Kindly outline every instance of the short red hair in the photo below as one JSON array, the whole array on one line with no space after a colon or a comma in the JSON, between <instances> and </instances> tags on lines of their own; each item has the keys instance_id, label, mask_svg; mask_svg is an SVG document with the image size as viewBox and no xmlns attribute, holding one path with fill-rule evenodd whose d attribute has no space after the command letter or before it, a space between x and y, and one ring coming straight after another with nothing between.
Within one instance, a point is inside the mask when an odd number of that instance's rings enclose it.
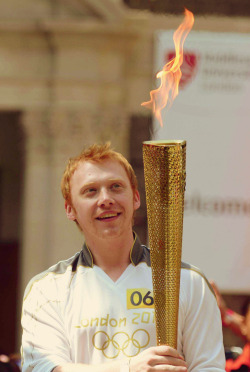
<instances>
[{"instance_id":1,"label":"short red hair","mask_svg":"<svg viewBox=\"0 0 250 372\"><path fill-rule=\"evenodd\" d=\"M138 185L136 176L134 171L132 167L125 157L122 154L115 151L110 147L110 143L109 142L102 145L100 144L95 144L85 149L77 156L73 158L70 158L64 172L61 183L61 188L62 194L65 200L72 206L71 193L71 186L70 184L71 178L80 163L87 161L100 162L106 160L113 160L117 161L122 165L126 172L130 181L131 186L134 193L138 189Z\"/></svg>"}]
</instances>

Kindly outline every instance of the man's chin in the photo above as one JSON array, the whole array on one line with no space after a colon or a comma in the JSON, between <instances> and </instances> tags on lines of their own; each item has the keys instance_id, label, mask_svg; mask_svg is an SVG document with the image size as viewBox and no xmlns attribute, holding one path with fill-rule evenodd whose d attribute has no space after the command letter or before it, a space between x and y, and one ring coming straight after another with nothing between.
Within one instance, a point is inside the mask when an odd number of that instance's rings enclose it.
<instances>
[{"instance_id":1,"label":"man's chin","mask_svg":"<svg viewBox=\"0 0 250 372\"><path fill-rule=\"evenodd\" d=\"M114 238L118 237L122 235L120 229L114 228L108 228L103 231L102 232L101 234L104 239L110 238Z\"/></svg>"}]
</instances>

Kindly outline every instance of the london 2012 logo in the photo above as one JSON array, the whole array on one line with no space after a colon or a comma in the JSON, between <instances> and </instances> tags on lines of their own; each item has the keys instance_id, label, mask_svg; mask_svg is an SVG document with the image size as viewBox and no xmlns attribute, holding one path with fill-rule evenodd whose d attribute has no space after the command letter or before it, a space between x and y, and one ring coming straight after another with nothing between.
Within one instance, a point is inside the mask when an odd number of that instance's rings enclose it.
<instances>
[{"instance_id":1,"label":"london 2012 logo","mask_svg":"<svg viewBox=\"0 0 250 372\"><path fill-rule=\"evenodd\" d=\"M189 52L184 52L183 55L183 62L181 66L182 77L181 78L179 86L181 90L182 89L188 85L195 77L197 73L198 69L199 61L199 56L197 53ZM165 54L165 63L166 63L170 61L174 58L175 58L175 51L170 51Z\"/></svg>"},{"instance_id":2,"label":"london 2012 logo","mask_svg":"<svg viewBox=\"0 0 250 372\"><path fill-rule=\"evenodd\" d=\"M116 333L111 336L103 331L99 331L94 334L92 338L92 343L96 350L100 350L106 358L111 359L115 359L121 353L127 357L133 357L139 354L142 349L148 346L150 340L150 336L148 332L144 329L136 329L130 337L128 333L121 331Z\"/></svg>"}]
</instances>

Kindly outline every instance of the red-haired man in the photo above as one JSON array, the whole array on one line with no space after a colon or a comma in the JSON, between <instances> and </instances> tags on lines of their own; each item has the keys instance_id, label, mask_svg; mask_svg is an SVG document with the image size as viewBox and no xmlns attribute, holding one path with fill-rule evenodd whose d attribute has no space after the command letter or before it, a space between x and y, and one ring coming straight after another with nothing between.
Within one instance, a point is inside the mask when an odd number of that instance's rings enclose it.
<instances>
[{"instance_id":1,"label":"red-haired man","mask_svg":"<svg viewBox=\"0 0 250 372\"><path fill-rule=\"evenodd\" d=\"M84 234L85 240L82 250L73 257L61 262L35 277L29 284L26 290L23 307L23 372L110 372L173 371L177 372L224 371L224 352L223 348L220 315L214 295L206 280L199 271L186 264L182 265L177 350L165 345L156 347L152 285L149 250L141 244L132 227L134 214L141 204L135 175L131 166L122 155L114 151L107 145L94 145L69 161L62 180L62 191L65 201L65 208L67 216L70 220L75 221Z\"/></svg>"}]
</instances>

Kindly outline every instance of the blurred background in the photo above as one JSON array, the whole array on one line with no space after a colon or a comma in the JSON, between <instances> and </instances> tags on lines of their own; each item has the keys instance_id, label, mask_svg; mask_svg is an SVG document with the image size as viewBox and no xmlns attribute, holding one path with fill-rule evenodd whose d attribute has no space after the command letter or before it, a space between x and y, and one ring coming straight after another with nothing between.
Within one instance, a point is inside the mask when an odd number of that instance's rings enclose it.
<instances>
[{"instance_id":1,"label":"blurred background","mask_svg":"<svg viewBox=\"0 0 250 372\"><path fill-rule=\"evenodd\" d=\"M66 219L63 200L60 191L60 181L67 159L77 154L86 145L96 142L110 141L115 149L123 153L130 161L138 176L143 205L136 216L135 227L143 243L147 243L147 227L142 158L142 141L151 139L154 131L154 125L151 113L141 106L141 102L148 100L154 82L155 36L158 30L175 30L183 20L184 6L194 13L195 19L193 30L197 32L246 34L250 39L250 4L248 0L173 1L161 0L21 0L0 1L0 208L0 300L1 306L0 329L0 353L8 354L20 350L20 325L22 296L26 285L33 276L60 260L68 258L81 249L83 237L74 225ZM229 307L239 312L246 296L250 294L250 283L244 283L244 290L222 291ZM224 339L226 345L241 345L243 341L225 330ZM249 227L250 203L248 195L247 217ZM214 256L214 267L219 267L220 263ZM205 255L200 244L198 254ZM187 247L185 257L189 256Z\"/></svg>"}]
</instances>

